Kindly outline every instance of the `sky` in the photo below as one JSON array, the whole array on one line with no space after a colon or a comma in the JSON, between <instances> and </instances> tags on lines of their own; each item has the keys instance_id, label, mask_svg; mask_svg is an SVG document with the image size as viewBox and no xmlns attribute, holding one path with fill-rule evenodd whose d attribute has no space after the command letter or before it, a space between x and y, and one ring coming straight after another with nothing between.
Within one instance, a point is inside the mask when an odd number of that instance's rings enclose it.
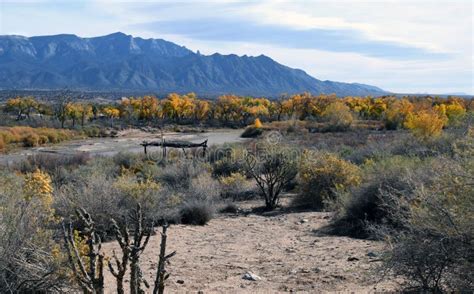
<instances>
[{"instance_id":1,"label":"sky","mask_svg":"<svg viewBox=\"0 0 474 294\"><path fill-rule=\"evenodd\" d=\"M474 94L473 52L474 42L473 22L474 12L473 0L430 1L426 0L370 1L343 0L323 1L284 0L238 1L223 0L219 1L116 1L110 0L58 1L44 0L14 1L0 0L0 35L14 35L32 36L68 33L84 37L100 36L120 31L135 36L146 38L160 38L173 42L204 54L266 55L284 65L305 70L309 74L321 80L364 83L377 86L396 93L429 93L436 94L459 93Z\"/></svg>"}]
</instances>

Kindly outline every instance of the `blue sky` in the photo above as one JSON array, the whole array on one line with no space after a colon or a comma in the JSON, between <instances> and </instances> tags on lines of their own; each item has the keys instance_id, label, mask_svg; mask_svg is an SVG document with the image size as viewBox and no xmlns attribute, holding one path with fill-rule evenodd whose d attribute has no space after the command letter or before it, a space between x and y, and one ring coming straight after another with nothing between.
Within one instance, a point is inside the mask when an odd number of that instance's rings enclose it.
<instances>
[{"instance_id":1,"label":"blue sky","mask_svg":"<svg viewBox=\"0 0 474 294\"><path fill-rule=\"evenodd\" d=\"M75 1L12 1L0 0L0 34L17 34L26 36L71 33L86 37L102 35L118 31L146 38L163 38L204 54L221 53L225 54L254 55L264 54L283 64L302 69L319 79L372 84L393 92L408 93L452 93L461 92L474 94L473 77L473 4L471 0L445 1L403 1L364 1L348 0L326 1L278 1L143 1L133 2L105 0Z\"/></svg>"}]
</instances>

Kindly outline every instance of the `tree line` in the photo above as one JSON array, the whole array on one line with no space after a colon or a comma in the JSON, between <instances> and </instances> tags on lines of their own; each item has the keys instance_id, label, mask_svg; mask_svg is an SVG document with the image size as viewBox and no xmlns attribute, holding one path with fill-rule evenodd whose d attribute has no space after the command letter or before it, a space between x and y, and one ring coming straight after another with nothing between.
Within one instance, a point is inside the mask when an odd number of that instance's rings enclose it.
<instances>
[{"instance_id":1,"label":"tree line","mask_svg":"<svg viewBox=\"0 0 474 294\"><path fill-rule=\"evenodd\" d=\"M66 122L72 127L79 125L84 126L87 122L99 119L118 120L128 123L148 123L169 122L181 124L188 123L204 123L215 122L225 125L246 125L258 118L263 121L276 121L292 119L300 120L319 119L328 108L333 108L334 104L344 104L358 118L364 120L383 120L388 130L406 126L405 122L411 117L418 116L429 116L431 120L439 120L444 125L449 123L454 124L464 117L466 113L474 111L474 100L456 97L444 98L427 96L423 97L410 96L400 97L391 96L379 97L351 97L339 98L334 95L313 95L305 93L282 97L276 100L230 95L223 95L214 100L199 99L194 93L182 95L172 93L163 99L152 96L122 98L119 102L105 103L75 101L71 98L59 98L54 101L44 102L31 97L17 97L9 99L3 107L4 112L15 115L17 120L29 119L34 114L40 117L50 117L60 121L62 127L66 127Z\"/></svg>"}]
</instances>

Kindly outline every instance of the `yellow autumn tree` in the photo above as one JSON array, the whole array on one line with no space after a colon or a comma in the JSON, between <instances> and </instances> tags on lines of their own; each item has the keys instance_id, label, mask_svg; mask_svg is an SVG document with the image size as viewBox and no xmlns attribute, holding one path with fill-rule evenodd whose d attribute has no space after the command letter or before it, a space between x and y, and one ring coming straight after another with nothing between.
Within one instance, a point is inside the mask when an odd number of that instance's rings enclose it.
<instances>
[{"instance_id":1,"label":"yellow autumn tree","mask_svg":"<svg viewBox=\"0 0 474 294\"><path fill-rule=\"evenodd\" d=\"M413 112L415 106L407 99L398 99L389 104L389 105L385 112L384 122L387 129L396 129L404 124L405 121L409 114Z\"/></svg>"},{"instance_id":2,"label":"yellow autumn tree","mask_svg":"<svg viewBox=\"0 0 474 294\"><path fill-rule=\"evenodd\" d=\"M404 126L411 131L413 135L423 140L439 136L442 132L443 127L444 127L448 120L444 114L438 110L433 109L431 110L422 110L415 113L410 113L405 121Z\"/></svg>"},{"instance_id":3,"label":"yellow autumn tree","mask_svg":"<svg viewBox=\"0 0 474 294\"><path fill-rule=\"evenodd\" d=\"M343 131L349 129L354 119L352 113L350 109L347 105L340 101L336 101L328 106L326 108L322 114L322 117L325 122L327 122L327 130L332 131Z\"/></svg>"}]
</instances>

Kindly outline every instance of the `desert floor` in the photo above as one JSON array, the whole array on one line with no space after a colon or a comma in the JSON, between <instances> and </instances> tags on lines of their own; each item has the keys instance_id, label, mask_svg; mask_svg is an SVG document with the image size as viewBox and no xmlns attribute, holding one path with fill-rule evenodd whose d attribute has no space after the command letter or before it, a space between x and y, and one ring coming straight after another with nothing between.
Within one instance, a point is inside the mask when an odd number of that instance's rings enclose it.
<instances>
[{"instance_id":1,"label":"desert floor","mask_svg":"<svg viewBox=\"0 0 474 294\"><path fill-rule=\"evenodd\" d=\"M261 202L252 201L239 204L244 208L244 213L235 214L221 214L204 226L173 225L169 228L167 252L178 251L167 268L171 275L166 285L166 293L266 293L289 292L317 293L326 292L361 293L386 292L394 289L394 284L386 281L379 282L381 274L377 269L378 261L383 244L375 241L362 240L345 237L323 235L317 232L328 223L332 214L321 212L292 212L284 211L262 214L245 213ZM142 257L142 269L148 282L153 284L159 252L160 236L158 234L152 237ZM107 271L106 279L107 289L106 293L115 293L115 280ZM110 255L113 249L120 252L117 242L104 243L105 253ZM242 279L247 271L257 275L262 280L253 281Z\"/></svg>"}]
</instances>

